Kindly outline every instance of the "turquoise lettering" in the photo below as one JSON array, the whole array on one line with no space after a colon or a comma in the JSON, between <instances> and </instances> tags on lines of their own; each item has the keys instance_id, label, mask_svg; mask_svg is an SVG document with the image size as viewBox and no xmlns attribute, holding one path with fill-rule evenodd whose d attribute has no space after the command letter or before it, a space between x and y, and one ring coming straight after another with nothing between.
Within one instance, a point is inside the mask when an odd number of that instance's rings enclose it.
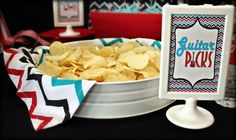
<instances>
[{"instance_id":1,"label":"turquoise lettering","mask_svg":"<svg viewBox=\"0 0 236 140\"><path fill-rule=\"evenodd\" d=\"M211 41L209 46L211 50L214 50L215 43L212 42Z\"/></svg>"},{"instance_id":2,"label":"turquoise lettering","mask_svg":"<svg viewBox=\"0 0 236 140\"><path fill-rule=\"evenodd\" d=\"M196 40L195 42L188 42L188 38L185 36L181 38L178 42L178 44L181 46L177 49L176 53L178 57L182 56L185 50L191 50L189 51L200 50L198 51L203 50L214 50L215 48L214 49L215 43L213 42L205 42L202 40L198 41L200 40Z\"/></svg>"},{"instance_id":3,"label":"turquoise lettering","mask_svg":"<svg viewBox=\"0 0 236 140\"><path fill-rule=\"evenodd\" d=\"M179 41L178 42L180 46L181 47L177 49L177 56L180 56L178 57L182 56L183 53L186 49L187 37L181 37L183 38Z\"/></svg>"}]
</instances>

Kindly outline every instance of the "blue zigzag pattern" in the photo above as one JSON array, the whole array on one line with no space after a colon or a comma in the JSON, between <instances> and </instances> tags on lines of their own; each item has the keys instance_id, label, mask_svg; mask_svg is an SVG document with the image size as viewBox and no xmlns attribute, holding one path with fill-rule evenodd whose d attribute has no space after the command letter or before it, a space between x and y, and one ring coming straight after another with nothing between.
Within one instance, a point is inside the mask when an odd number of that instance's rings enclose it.
<instances>
[{"instance_id":1,"label":"blue zigzag pattern","mask_svg":"<svg viewBox=\"0 0 236 140\"><path fill-rule=\"evenodd\" d=\"M110 46L114 44L119 42L122 43L123 41L123 39L121 38L117 38L110 41L106 41L105 39L101 38L99 39L101 43L105 46Z\"/></svg>"},{"instance_id":2,"label":"blue zigzag pattern","mask_svg":"<svg viewBox=\"0 0 236 140\"><path fill-rule=\"evenodd\" d=\"M155 47L155 46L160 49L161 49L161 45L160 41L155 40L151 45L151 46Z\"/></svg>"},{"instance_id":3,"label":"blue zigzag pattern","mask_svg":"<svg viewBox=\"0 0 236 140\"><path fill-rule=\"evenodd\" d=\"M193 18L198 18L196 17L203 18L212 18L212 15L203 15L189 14L175 14L174 16L177 18L186 18L184 19L188 18L186 19ZM221 19L225 17L221 15L220 15L214 15L215 20L216 19Z\"/></svg>"},{"instance_id":4,"label":"blue zigzag pattern","mask_svg":"<svg viewBox=\"0 0 236 140\"><path fill-rule=\"evenodd\" d=\"M76 93L77 95L77 97L80 103L81 103L84 98L83 90L82 85L82 81L80 80L69 80L61 79L54 77L52 77L51 84L52 82L52 86L62 86L67 85L74 84Z\"/></svg>"}]
</instances>

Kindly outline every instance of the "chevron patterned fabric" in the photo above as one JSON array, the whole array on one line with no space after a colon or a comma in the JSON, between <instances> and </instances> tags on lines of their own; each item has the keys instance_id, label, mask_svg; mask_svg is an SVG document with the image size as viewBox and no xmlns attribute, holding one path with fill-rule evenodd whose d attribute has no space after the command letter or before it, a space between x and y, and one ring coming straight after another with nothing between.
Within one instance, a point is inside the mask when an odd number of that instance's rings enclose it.
<instances>
[{"instance_id":1,"label":"chevron patterned fabric","mask_svg":"<svg viewBox=\"0 0 236 140\"><path fill-rule=\"evenodd\" d=\"M123 12L140 12L157 13L161 13L162 11L162 6L167 3L171 4L175 4L178 2L175 0L128 0L130 1L124 0L105 0L107 1L101 0L90 0L90 11L104 11Z\"/></svg>"},{"instance_id":2,"label":"chevron patterned fabric","mask_svg":"<svg viewBox=\"0 0 236 140\"><path fill-rule=\"evenodd\" d=\"M7 71L10 77L14 84L17 88L17 96L22 99L25 103L29 111L29 115L33 126L36 131L51 127L57 125L70 119L78 108L81 103L91 87L95 84L95 81L77 80L77 81L61 79L54 77L47 76L42 74L35 68L36 66L34 59L37 55L38 56L44 55L45 52L48 52L46 48L40 48L39 46L38 50L30 50L25 48L17 49L10 49L4 51L4 58Z\"/></svg>"},{"instance_id":3,"label":"chevron patterned fabric","mask_svg":"<svg viewBox=\"0 0 236 140\"><path fill-rule=\"evenodd\" d=\"M112 12L131 13L136 13L140 12L145 13L162 13L162 6L166 4L166 3L173 4L177 4L177 0L90 0L89 9L90 12ZM89 18L89 26L91 29L91 22Z\"/></svg>"}]
</instances>

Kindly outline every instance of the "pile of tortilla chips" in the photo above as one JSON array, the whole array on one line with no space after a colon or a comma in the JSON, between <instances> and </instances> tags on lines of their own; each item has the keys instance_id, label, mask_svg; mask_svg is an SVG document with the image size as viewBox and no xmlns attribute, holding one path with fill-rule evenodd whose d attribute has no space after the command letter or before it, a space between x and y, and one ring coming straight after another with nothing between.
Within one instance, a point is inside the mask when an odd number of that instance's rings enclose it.
<instances>
[{"instance_id":1,"label":"pile of tortilla chips","mask_svg":"<svg viewBox=\"0 0 236 140\"><path fill-rule=\"evenodd\" d=\"M122 81L137 80L149 78L159 76L160 68L160 51L156 48L149 46L142 45L135 41L129 41L115 44L111 46L104 46L103 48L99 48L96 46L79 46L76 48L69 47L61 42L56 41L51 44L49 49L50 54L46 55L44 62L37 67L43 73L48 75L66 79L79 80L83 79L90 80L95 80L101 82L113 82Z\"/></svg>"}]
</instances>

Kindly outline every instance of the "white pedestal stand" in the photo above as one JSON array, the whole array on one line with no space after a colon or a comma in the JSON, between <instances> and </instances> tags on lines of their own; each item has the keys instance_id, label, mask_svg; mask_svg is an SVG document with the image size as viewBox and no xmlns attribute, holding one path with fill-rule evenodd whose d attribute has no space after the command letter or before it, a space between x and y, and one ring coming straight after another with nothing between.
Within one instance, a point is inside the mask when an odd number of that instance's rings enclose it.
<instances>
[{"instance_id":1,"label":"white pedestal stand","mask_svg":"<svg viewBox=\"0 0 236 140\"><path fill-rule=\"evenodd\" d=\"M208 127L212 125L214 121L214 117L213 116L210 112L203 108L197 106L197 102L196 100L192 98L187 98L186 101L185 105L178 105L174 106L167 110L166 115L169 121L170 121L174 124L181 127L191 129L200 129Z\"/></svg>"},{"instance_id":2,"label":"white pedestal stand","mask_svg":"<svg viewBox=\"0 0 236 140\"><path fill-rule=\"evenodd\" d=\"M66 27L66 31L58 34L60 35L58 36L63 37L67 37L80 35L80 33L78 32L74 32L71 25L67 25Z\"/></svg>"}]
</instances>

